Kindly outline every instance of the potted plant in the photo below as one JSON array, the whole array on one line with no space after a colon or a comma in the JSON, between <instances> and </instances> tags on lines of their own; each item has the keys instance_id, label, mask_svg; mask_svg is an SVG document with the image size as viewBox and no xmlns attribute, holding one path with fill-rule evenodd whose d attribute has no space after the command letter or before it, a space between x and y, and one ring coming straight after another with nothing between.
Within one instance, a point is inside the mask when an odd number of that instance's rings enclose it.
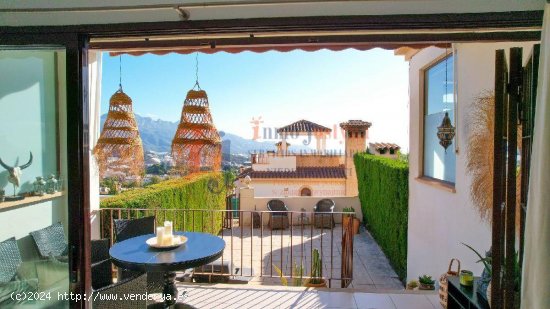
<instances>
[{"instance_id":1,"label":"potted plant","mask_svg":"<svg viewBox=\"0 0 550 309\"><path fill-rule=\"evenodd\" d=\"M434 283L435 285L435 282L430 275L423 275L419 277L419 289L422 290L434 290L435 288Z\"/></svg>"},{"instance_id":2,"label":"potted plant","mask_svg":"<svg viewBox=\"0 0 550 309\"><path fill-rule=\"evenodd\" d=\"M412 280L407 283L406 288L408 290L416 290L418 288L419 284L417 280Z\"/></svg>"},{"instance_id":3,"label":"potted plant","mask_svg":"<svg viewBox=\"0 0 550 309\"><path fill-rule=\"evenodd\" d=\"M293 282L292 286L302 286L303 281L303 277L304 271L303 264L298 265L297 263L294 263L294 267L292 271ZM274 264L272 265L279 276L281 281L281 284L285 286L289 286L289 284L288 279L284 276L282 271L279 267Z\"/></svg>"},{"instance_id":4,"label":"potted plant","mask_svg":"<svg viewBox=\"0 0 550 309\"><path fill-rule=\"evenodd\" d=\"M315 248L312 253L312 258L311 273L310 278L305 284L306 287L327 287L326 282L326 281L322 276L322 259L320 258L320 254L317 248Z\"/></svg>"},{"instance_id":5,"label":"potted plant","mask_svg":"<svg viewBox=\"0 0 550 309\"><path fill-rule=\"evenodd\" d=\"M487 300L488 303L491 304L491 283L493 274L492 271L492 258L490 254L490 251L486 253L486 257L482 257L480 253L470 246L464 243L461 243L465 246L474 252L479 258L478 262L482 262L484 266L484 270L482 274L481 281L477 289L477 293ZM521 282L521 267L519 263L519 256L518 252L515 252L514 257L513 269L514 275L514 289L513 293L516 294L514 298L517 303L517 307L519 307L520 292ZM503 267L501 274L501 278L505 275L504 268ZM505 259L502 264L506 265Z\"/></svg>"},{"instance_id":6,"label":"potted plant","mask_svg":"<svg viewBox=\"0 0 550 309\"><path fill-rule=\"evenodd\" d=\"M343 208L344 215L343 216L343 225L346 226L349 224L349 220L352 220L354 234L358 234L359 233L359 229L360 223L359 219L355 217L355 209L352 207L347 207Z\"/></svg>"},{"instance_id":7,"label":"potted plant","mask_svg":"<svg viewBox=\"0 0 550 309\"><path fill-rule=\"evenodd\" d=\"M5 191L4 189L0 189L0 202L4 202L5 200Z\"/></svg>"}]
</instances>

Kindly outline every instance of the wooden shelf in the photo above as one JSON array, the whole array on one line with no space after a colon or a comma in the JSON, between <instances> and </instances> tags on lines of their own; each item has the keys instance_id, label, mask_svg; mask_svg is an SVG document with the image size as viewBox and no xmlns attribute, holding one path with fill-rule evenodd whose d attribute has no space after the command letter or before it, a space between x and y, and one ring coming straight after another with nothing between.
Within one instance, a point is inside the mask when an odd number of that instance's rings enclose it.
<instances>
[{"instance_id":1,"label":"wooden shelf","mask_svg":"<svg viewBox=\"0 0 550 309\"><path fill-rule=\"evenodd\" d=\"M24 206L34 204L40 203L56 199L65 195L65 193L63 192L56 192L58 193L50 194L46 194L43 196L37 196L27 197L22 200L16 201L10 201L0 202L0 211L4 211L12 208Z\"/></svg>"}]
</instances>

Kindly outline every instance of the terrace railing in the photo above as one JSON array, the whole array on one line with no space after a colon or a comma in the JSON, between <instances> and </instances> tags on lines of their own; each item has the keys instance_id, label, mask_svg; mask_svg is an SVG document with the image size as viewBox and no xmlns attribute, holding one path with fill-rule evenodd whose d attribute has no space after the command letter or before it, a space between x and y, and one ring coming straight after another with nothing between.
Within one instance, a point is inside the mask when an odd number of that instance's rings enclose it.
<instances>
[{"instance_id":1,"label":"terrace railing","mask_svg":"<svg viewBox=\"0 0 550 309\"><path fill-rule=\"evenodd\" d=\"M213 233L226 241L226 248L222 257L218 262L225 266L202 267L201 274L211 276L224 277L228 279L251 278L279 281L284 277L289 284L299 281L304 282L309 278L312 252L316 248L321 254L323 265L323 276L327 281L328 287L348 287L353 278L353 233L352 220L343 220L349 213L335 212L331 213L287 211L289 226L285 229L271 230L268 224L270 217L275 217L282 212L233 210L167 209L143 209L103 208L99 210L100 220L100 234L102 238L109 238L112 244L114 238L113 219L131 219L155 215L157 225L167 220L172 221L175 231L193 231ZM332 228L326 227L327 217L330 221L349 222L349 224L338 223ZM325 221L316 228L315 220Z\"/></svg>"}]
</instances>

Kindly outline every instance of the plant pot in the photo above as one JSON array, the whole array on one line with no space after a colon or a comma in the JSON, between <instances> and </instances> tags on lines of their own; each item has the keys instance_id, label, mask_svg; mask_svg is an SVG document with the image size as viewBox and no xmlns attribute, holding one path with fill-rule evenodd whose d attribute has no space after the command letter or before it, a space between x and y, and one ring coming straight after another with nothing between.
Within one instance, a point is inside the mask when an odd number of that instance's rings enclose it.
<instances>
[{"instance_id":1,"label":"plant pot","mask_svg":"<svg viewBox=\"0 0 550 309\"><path fill-rule=\"evenodd\" d=\"M419 290L434 290L435 288L434 284L426 284L420 283L419 286Z\"/></svg>"},{"instance_id":2,"label":"plant pot","mask_svg":"<svg viewBox=\"0 0 550 309\"><path fill-rule=\"evenodd\" d=\"M326 288L327 286L326 280L322 278L320 283L311 283L309 279L304 285L305 287L318 288Z\"/></svg>"},{"instance_id":3,"label":"plant pot","mask_svg":"<svg viewBox=\"0 0 550 309\"><path fill-rule=\"evenodd\" d=\"M350 224L352 224L352 229L354 234L358 234L359 232L360 222L358 218L355 218L351 216L343 216L343 225L348 227L349 221L350 220L354 221Z\"/></svg>"},{"instance_id":4,"label":"plant pot","mask_svg":"<svg viewBox=\"0 0 550 309\"><path fill-rule=\"evenodd\" d=\"M357 218L353 218L353 228L354 234L359 234L360 220Z\"/></svg>"}]
</instances>

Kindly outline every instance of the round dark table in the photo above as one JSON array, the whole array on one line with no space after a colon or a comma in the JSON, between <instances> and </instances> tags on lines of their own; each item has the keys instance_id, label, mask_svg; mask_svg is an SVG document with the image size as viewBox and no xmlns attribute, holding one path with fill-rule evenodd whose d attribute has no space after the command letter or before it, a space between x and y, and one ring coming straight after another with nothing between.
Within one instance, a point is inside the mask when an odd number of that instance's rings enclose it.
<instances>
[{"instance_id":1,"label":"round dark table","mask_svg":"<svg viewBox=\"0 0 550 309\"><path fill-rule=\"evenodd\" d=\"M144 235L125 240L114 244L109 251L113 264L119 267L131 270L145 272L164 272L164 286L163 290L164 302L165 307L169 307L175 304L177 299L177 289L175 283L176 271L183 270L200 266L213 262L222 256L225 246L225 242L220 238L210 234L194 232L176 232L173 234L186 236L188 240L185 244L173 249L157 249L149 247L146 243L146 240L157 235L152 234Z\"/></svg>"}]
</instances>

